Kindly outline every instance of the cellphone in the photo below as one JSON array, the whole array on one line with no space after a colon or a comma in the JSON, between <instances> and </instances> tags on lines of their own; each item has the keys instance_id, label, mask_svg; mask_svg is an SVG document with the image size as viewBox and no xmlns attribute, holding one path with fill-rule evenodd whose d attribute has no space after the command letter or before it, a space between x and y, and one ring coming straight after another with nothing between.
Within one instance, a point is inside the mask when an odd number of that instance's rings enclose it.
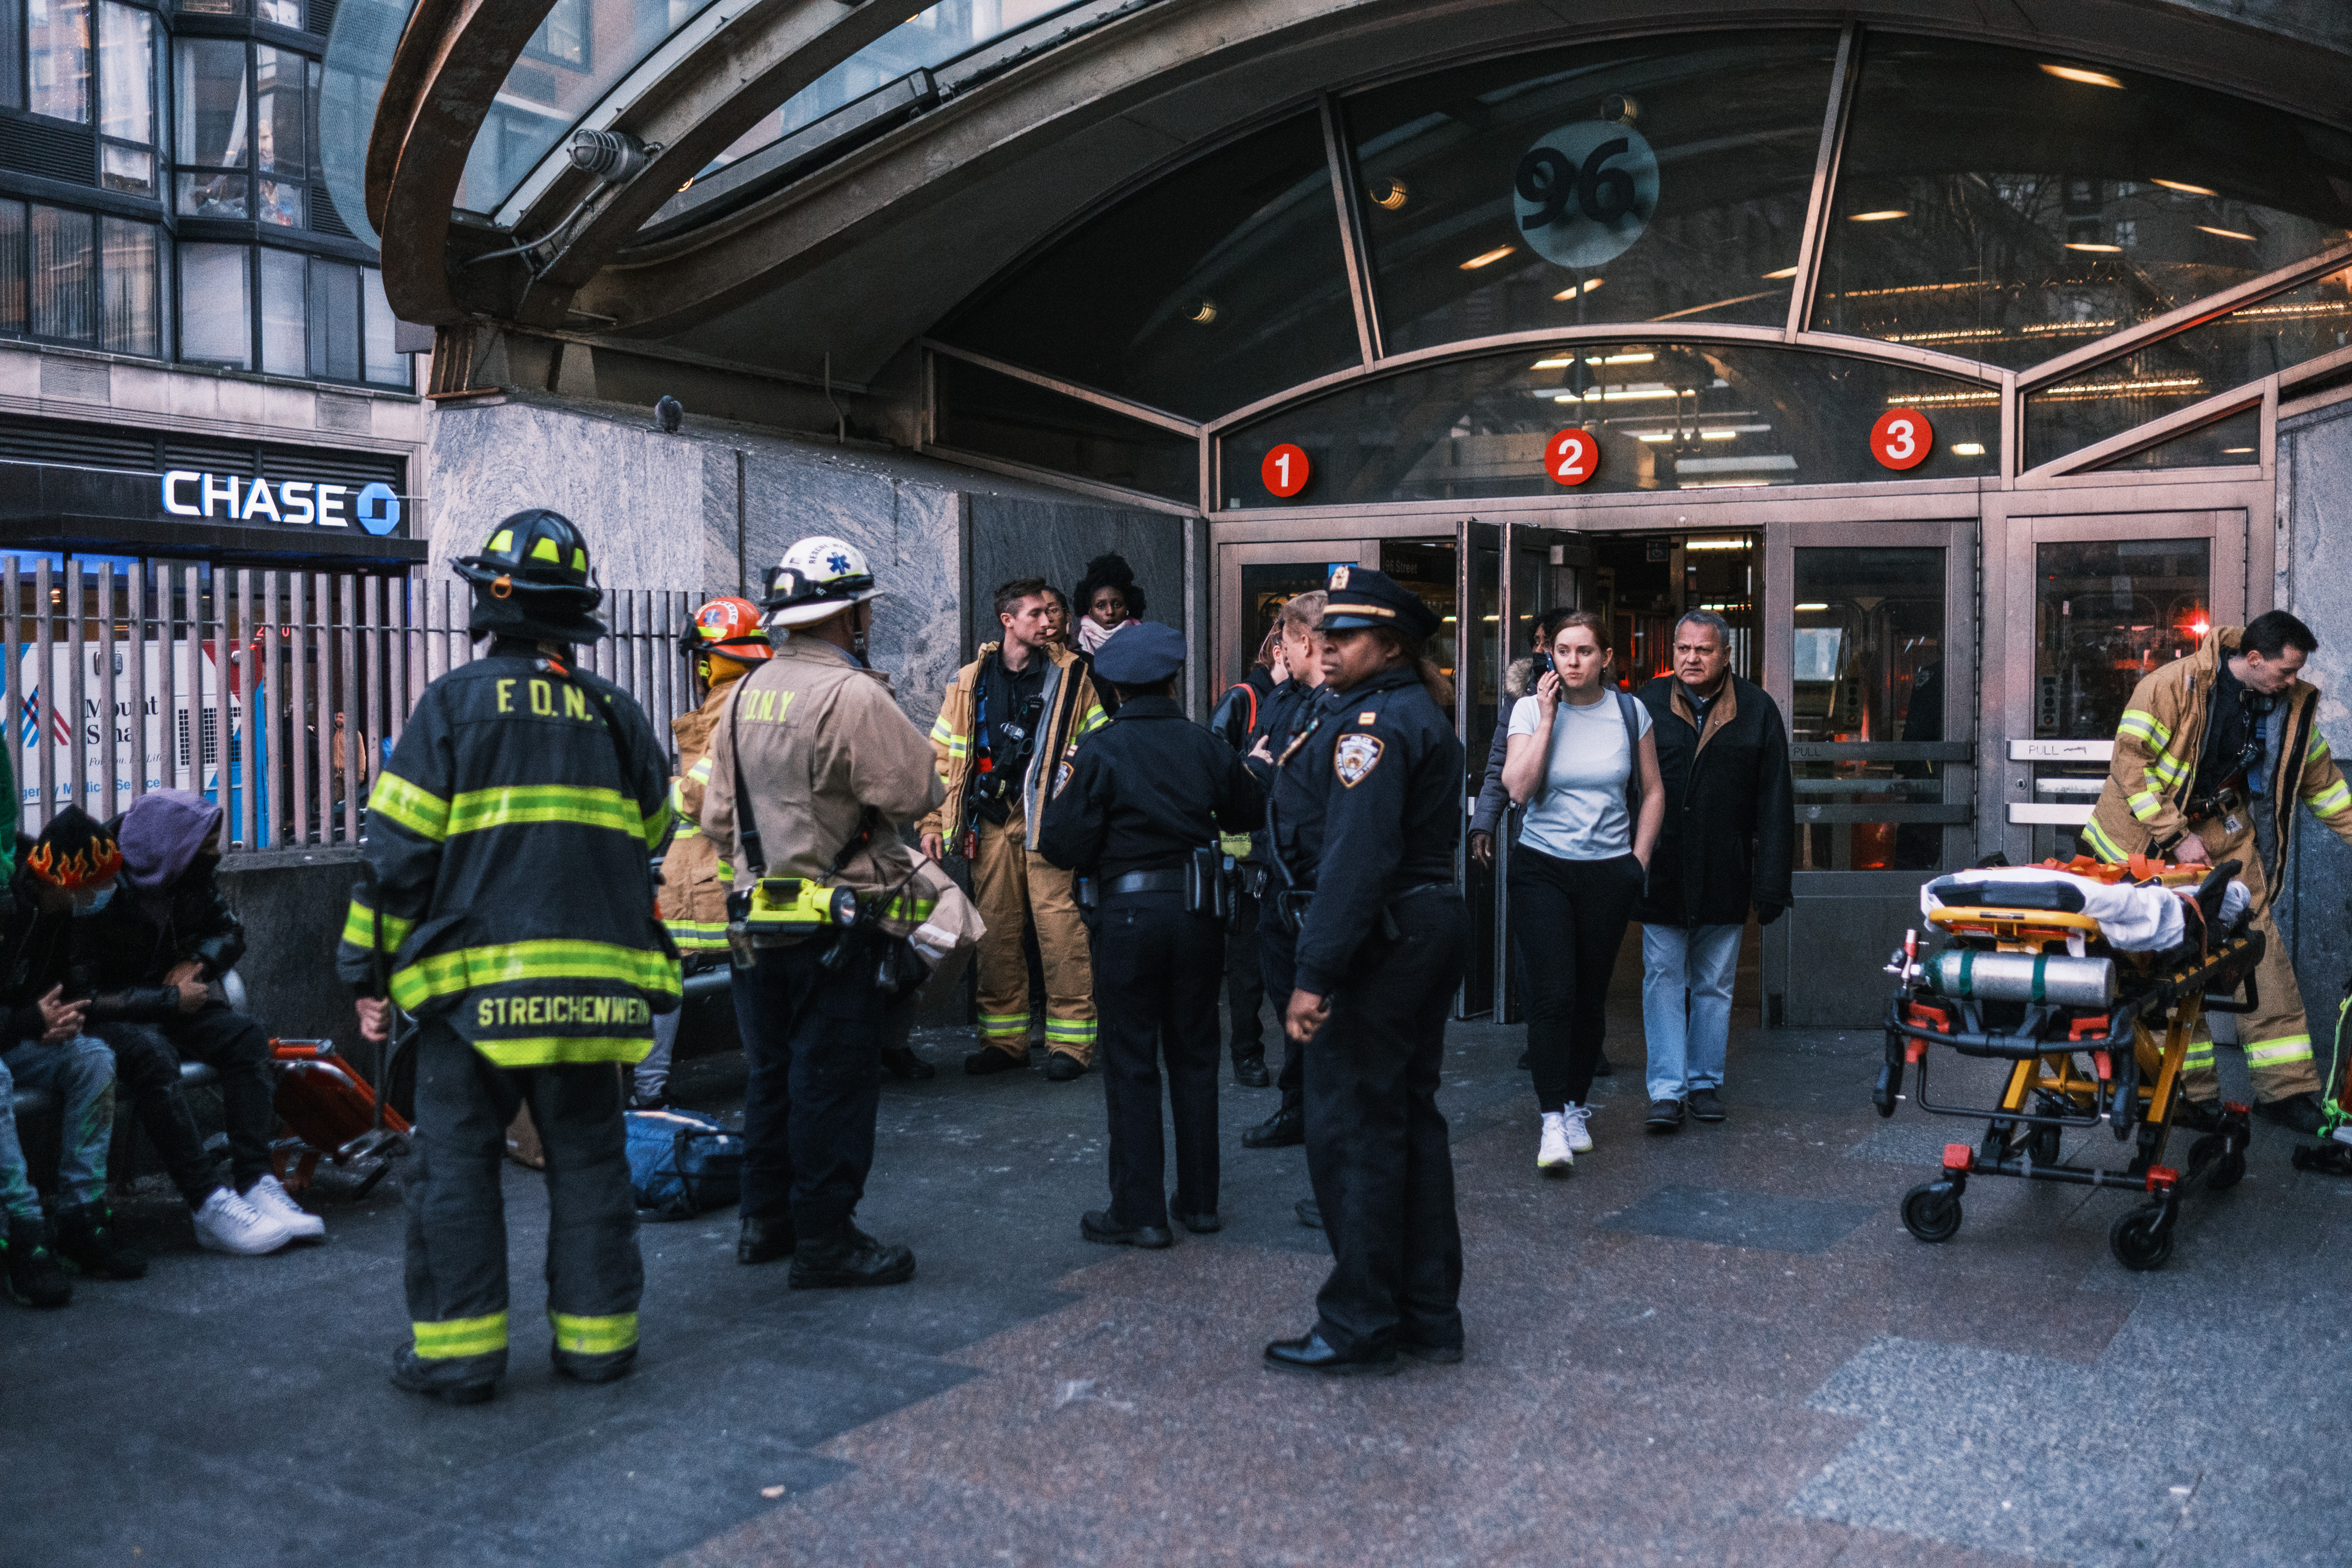
<instances>
[{"instance_id":1,"label":"cellphone","mask_svg":"<svg viewBox=\"0 0 2352 1568\"><path fill-rule=\"evenodd\" d=\"M1552 654L1547 650L1538 652L1535 661L1534 672L1538 680L1544 674L1553 673L1555 669Z\"/></svg>"}]
</instances>

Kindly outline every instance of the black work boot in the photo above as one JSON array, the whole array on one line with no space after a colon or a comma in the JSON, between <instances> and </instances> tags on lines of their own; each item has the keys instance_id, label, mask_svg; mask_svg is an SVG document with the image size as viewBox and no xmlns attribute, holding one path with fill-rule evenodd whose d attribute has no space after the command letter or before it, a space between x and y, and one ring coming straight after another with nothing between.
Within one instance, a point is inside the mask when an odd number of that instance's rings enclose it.
<instances>
[{"instance_id":1,"label":"black work boot","mask_svg":"<svg viewBox=\"0 0 2352 1568\"><path fill-rule=\"evenodd\" d=\"M916 1262L912 1250L903 1246L885 1246L845 1221L834 1236L822 1239L802 1238L793 1255L787 1283L795 1290L895 1285L906 1282L914 1277Z\"/></svg>"},{"instance_id":2,"label":"black work boot","mask_svg":"<svg viewBox=\"0 0 2352 1568\"><path fill-rule=\"evenodd\" d=\"M1303 1103L1286 1100L1273 1116L1244 1132L1242 1142L1248 1148L1271 1148L1304 1145L1304 1124Z\"/></svg>"},{"instance_id":3,"label":"black work boot","mask_svg":"<svg viewBox=\"0 0 2352 1568\"><path fill-rule=\"evenodd\" d=\"M46 1308L62 1307L69 1302L73 1290L50 1247L49 1224L45 1218L9 1217L5 1252L5 1275L9 1294L21 1305Z\"/></svg>"},{"instance_id":4,"label":"black work boot","mask_svg":"<svg viewBox=\"0 0 2352 1568\"><path fill-rule=\"evenodd\" d=\"M1271 1085L1272 1080L1265 1061L1264 1051L1260 1051L1236 1053L1234 1059L1234 1076L1236 1085L1252 1088L1264 1088Z\"/></svg>"},{"instance_id":5,"label":"black work boot","mask_svg":"<svg viewBox=\"0 0 2352 1568\"><path fill-rule=\"evenodd\" d=\"M60 1210L56 1218L56 1253L68 1270L94 1278L128 1281L142 1278L149 1265L144 1255L121 1243L112 1228L110 1213L103 1203L95 1201Z\"/></svg>"},{"instance_id":6,"label":"black work boot","mask_svg":"<svg viewBox=\"0 0 2352 1568\"><path fill-rule=\"evenodd\" d=\"M2258 1103L2254 1108L2254 1113L2268 1122L2302 1134L2316 1134L2326 1123L2320 1099L2316 1092L2305 1092L2276 1100Z\"/></svg>"},{"instance_id":7,"label":"black work boot","mask_svg":"<svg viewBox=\"0 0 2352 1568\"><path fill-rule=\"evenodd\" d=\"M792 1255L795 1250L797 1239L794 1224L790 1218L776 1219L745 1217L741 1221L737 1251L738 1264L755 1265Z\"/></svg>"},{"instance_id":8,"label":"black work boot","mask_svg":"<svg viewBox=\"0 0 2352 1568\"><path fill-rule=\"evenodd\" d=\"M895 1080L915 1082L928 1081L937 1076L937 1068L919 1054L911 1046L902 1045L894 1047L886 1047L881 1053L881 1066L886 1076Z\"/></svg>"}]
</instances>

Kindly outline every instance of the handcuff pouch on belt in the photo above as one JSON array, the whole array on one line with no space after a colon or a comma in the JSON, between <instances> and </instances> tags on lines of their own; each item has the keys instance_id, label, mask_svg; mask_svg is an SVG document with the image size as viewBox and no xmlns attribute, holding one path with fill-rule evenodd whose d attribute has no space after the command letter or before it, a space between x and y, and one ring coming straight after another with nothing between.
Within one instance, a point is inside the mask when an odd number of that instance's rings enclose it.
<instances>
[{"instance_id":1,"label":"handcuff pouch on belt","mask_svg":"<svg viewBox=\"0 0 2352 1568\"><path fill-rule=\"evenodd\" d=\"M1184 890L1186 913L1223 919L1230 918L1234 908L1234 888L1227 873L1234 862L1214 843L1192 850L1184 863Z\"/></svg>"}]
</instances>

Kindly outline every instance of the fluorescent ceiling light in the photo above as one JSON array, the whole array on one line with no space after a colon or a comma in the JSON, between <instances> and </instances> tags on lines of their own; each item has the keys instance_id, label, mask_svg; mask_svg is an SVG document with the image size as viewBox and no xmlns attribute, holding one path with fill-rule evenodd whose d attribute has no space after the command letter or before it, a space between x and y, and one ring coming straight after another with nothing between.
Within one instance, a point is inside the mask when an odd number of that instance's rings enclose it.
<instances>
[{"instance_id":1,"label":"fluorescent ceiling light","mask_svg":"<svg viewBox=\"0 0 2352 1568\"><path fill-rule=\"evenodd\" d=\"M2224 455L2234 455L2252 454L2255 449L2251 446L2241 446L2221 449Z\"/></svg>"},{"instance_id":2,"label":"fluorescent ceiling light","mask_svg":"<svg viewBox=\"0 0 2352 1568\"><path fill-rule=\"evenodd\" d=\"M1517 247L1513 246L1503 246L1469 259L1459 266L1460 270L1469 270L1481 268L1502 259L1514 252Z\"/></svg>"},{"instance_id":3,"label":"fluorescent ceiling light","mask_svg":"<svg viewBox=\"0 0 2352 1568\"><path fill-rule=\"evenodd\" d=\"M1776 280L1792 277L1800 268L1793 265L1786 267L1760 275L1764 280Z\"/></svg>"},{"instance_id":4,"label":"fluorescent ceiling light","mask_svg":"<svg viewBox=\"0 0 2352 1568\"><path fill-rule=\"evenodd\" d=\"M2195 225L2200 231L2223 237L2248 242L2254 242L2257 236L2248 234L2204 225Z\"/></svg>"},{"instance_id":5,"label":"fluorescent ceiling light","mask_svg":"<svg viewBox=\"0 0 2352 1568\"><path fill-rule=\"evenodd\" d=\"M1906 209L1885 209L1853 214L1850 221L1870 223L1894 220L1906 217L1910 214Z\"/></svg>"},{"instance_id":6,"label":"fluorescent ceiling light","mask_svg":"<svg viewBox=\"0 0 2352 1568\"><path fill-rule=\"evenodd\" d=\"M1611 365L1620 364L1648 363L1654 361L1655 357L1654 353L1646 351L1627 352L1601 357L1588 356L1587 363Z\"/></svg>"},{"instance_id":7,"label":"fluorescent ceiling light","mask_svg":"<svg viewBox=\"0 0 2352 1568\"><path fill-rule=\"evenodd\" d=\"M1751 548L1751 541L1745 538L1706 538L1686 541L1685 548L1688 550L1744 550Z\"/></svg>"},{"instance_id":8,"label":"fluorescent ceiling light","mask_svg":"<svg viewBox=\"0 0 2352 1568\"><path fill-rule=\"evenodd\" d=\"M2078 84L2121 89L2125 84L2114 76L2102 72L2076 67L2042 62L2039 68L2044 73L2056 78Z\"/></svg>"},{"instance_id":9,"label":"fluorescent ceiling light","mask_svg":"<svg viewBox=\"0 0 2352 1568\"><path fill-rule=\"evenodd\" d=\"M1729 430L1706 430L1700 432L1700 439L1706 441L1728 441L1736 438L1737 432Z\"/></svg>"},{"instance_id":10,"label":"fluorescent ceiling light","mask_svg":"<svg viewBox=\"0 0 2352 1568\"><path fill-rule=\"evenodd\" d=\"M1660 432L1658 433L1637 433L1636 439L1647 443L1663 443L1675 439L1671 432Z\"/></svg>"},{"instance_id":11,"label":"fluorescent ceiling light","mask_svg":"<svg viewBox=\"0 0 2352 1568\"><path fill-rule=\"evenodd\" d=\"M1573 285L1555 294L1552 298L1557 300L1566 300L1575 298L1580 292L1588 294L1602 286L1605 279L1597 277L1586 280L1580 287Z\"/></svg>"},{"instance_id":12,"label":"fluorescent ceiling light","mask_svg":"<svg viewBox=\"0 0 2352 1568\"><path fill-rule=\"evenodd\" d=\"M2219 194L2214 189L2187 183L2153 178L2150 183L2163 188L2183 193L2205 197L2213 197Z\"/></svg>"},{"instance_id":13,"label":"fluorescent ceiling light","mask_svg":"<svg viewBox=\"0 0 2352 1568\"><path fill-rule=\"evenodd\" d=\"M1537 361L1529 368L1536 370L1551 370L1567 368L1574 362L1572 357L1562 357L1547 358Z\"/></svg>"},{"instance_id":14,"label":"fluorescent ceiling light","mask_svg":"<svg viewBox=\"0 0 2352 1568\"><path fill-rule=\"evenodd\" d=\"M1954 443L1949 449L1956 455L1966 456L1975 456L1983 455L1985 448L1982 443L1975 442Z\"/></svg>"},{"instance_id":15,"label":"fluorescent ceiling light","mask_svg":"<svg viewBox=\"0 0 2352 1568\"><path fill-rule=\"evenodd\" d=\"M2084 242L2067 242L2063 247L2072 251L2103 254L2119 254L2123 247L2117 245Z\"/></svg>"},{"instance_id":16,"label":"fluorescent ceiling light","mask_svg":"<svg viewBox=\"0 0 2352 1568\"><path fill-rule=\"evenodd\" d=\"M1805 602L1794 605L1793 610L1797 612L1824 612L1830 608L1827 602Z\"/></svg>"}]
</instances>

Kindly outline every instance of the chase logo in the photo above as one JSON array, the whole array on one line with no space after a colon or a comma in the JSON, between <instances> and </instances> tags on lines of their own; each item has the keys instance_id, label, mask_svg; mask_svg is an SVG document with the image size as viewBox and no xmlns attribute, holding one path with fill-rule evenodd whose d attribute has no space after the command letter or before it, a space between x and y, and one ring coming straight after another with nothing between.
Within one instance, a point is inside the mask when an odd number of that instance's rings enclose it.
<instances>
[{"instance_id":1,"label":"chase logo","mask_svg":"<svg viewBox=\"0 0 2352 1568\"><path fill-rule=\"evenodd\" d=\"M399 527L402 517L401 501L390 486L383 482L371 482L358 492L354 503L354 516L362 527L373 536L389 535Z\"/></svg>"}]
</instances>

